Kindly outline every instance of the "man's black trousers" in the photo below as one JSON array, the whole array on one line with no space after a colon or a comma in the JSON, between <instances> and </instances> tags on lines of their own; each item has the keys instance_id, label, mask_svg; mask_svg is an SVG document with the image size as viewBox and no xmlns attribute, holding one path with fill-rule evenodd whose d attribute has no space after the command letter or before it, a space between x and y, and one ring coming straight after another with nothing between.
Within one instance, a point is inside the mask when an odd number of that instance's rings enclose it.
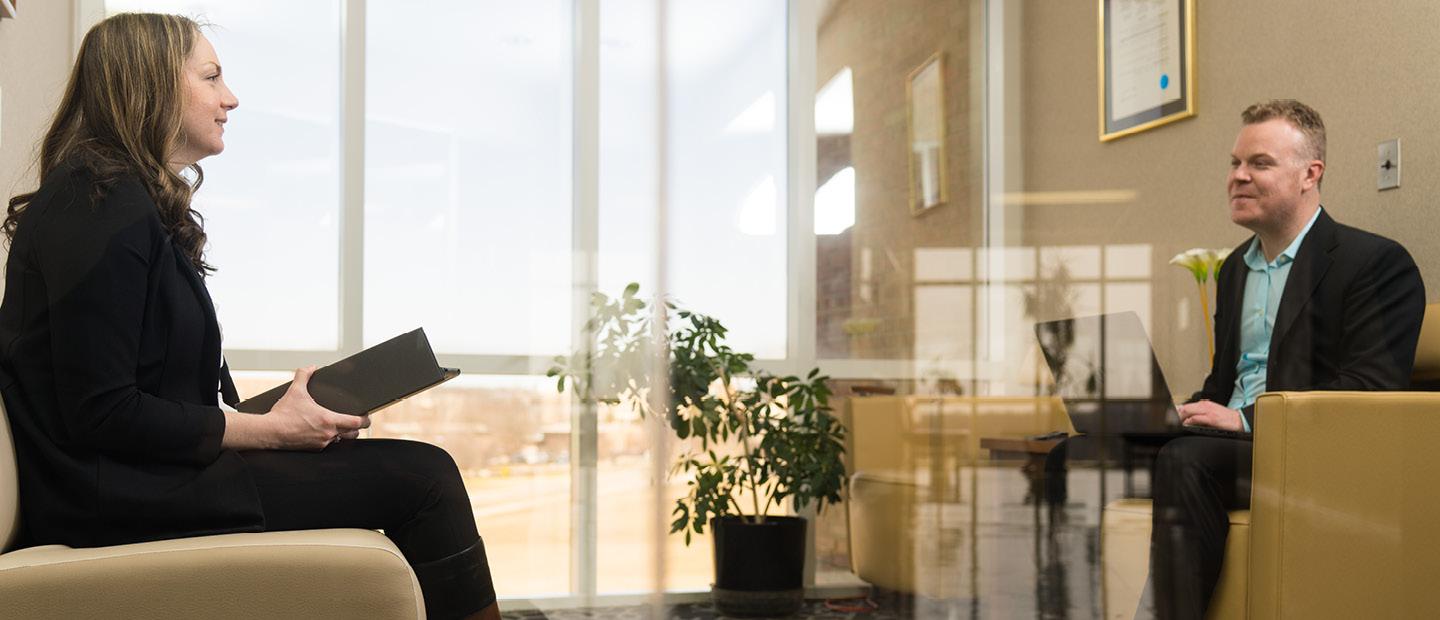
<instances>
[{"instance_id":1,"label":"man's black trousers","mask_svg":"<svg viewBox=\"0 0 1440 620\"><path fill-rule=\"evenodd\" d=\"M1157 457L1153 490L1154 502L1151 556L1151 574L1156 616L1163 619L1202 619L1218 582L1229 528L1228 510L1249 508L1253 445L1252 441L1204 436L1184 436L1166 443Z\"/></svg>"}]
</instances>

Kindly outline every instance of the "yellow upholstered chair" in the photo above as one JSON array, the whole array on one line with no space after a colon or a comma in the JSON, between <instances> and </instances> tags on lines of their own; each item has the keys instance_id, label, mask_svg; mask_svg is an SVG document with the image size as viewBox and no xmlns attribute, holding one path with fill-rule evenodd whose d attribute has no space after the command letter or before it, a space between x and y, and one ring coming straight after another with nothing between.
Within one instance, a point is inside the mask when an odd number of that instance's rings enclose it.
<instances>
[{"instance_id":1,"label":"yellow upholstered chair","mask_svg":"<svg viewBox=\"0 0 1440 620\"><path fill-rule=\"evenodd\" d=\"M1211 618L1361 618L1440 617L1440 526L1440 459L1434 457L1440 432L1440 392L1274 392L1259 397L1251 490L1251 510L1231 512L1231 526L1220 583L1211 601ZM1106 618L1132 618L1148 568L1150 519L1149 500L1116 500L1105 507L1102 528L1102 575ZM1416 384L1440 381L1440 303L1427 308L1412 378Z\"/></svg>"},{"instance_id":2,"label":"yellow upholstered chair","mask_svg":"<svg viewBox=\"0 0 1440 620\"><path fill-rule=\"evenodd\" d=\"M385 536L370 530L342 529L220 535L105 547L76 549L57 545L11 550L20 521L16 461L8 420L0 407L0 553L0 616L31 619L145 618L155 619L232 618L346 618L424 619L423 599L416 578L398 549Z\"/></svg>"},{"instance_id":3,"label":"yellow upholstered chair","mask_svg":"<svg viewBox=\"0 0 1440 620\"><path fill-rule=\"evenodd\" d=\"M1121 499L1110 502L1104 510L1102 521L1102 593L1106 620L1129 620L1134 617L1148 574L1152 525L1151 501L1147 499ZM1212 599L1208 617L1220 619L1246 618L1247 555L1249 546L1251 513L1247 509L1230 512L1230 528L1226 543L1226 555L1217 589Z\"/></svg>"}]
</instances>

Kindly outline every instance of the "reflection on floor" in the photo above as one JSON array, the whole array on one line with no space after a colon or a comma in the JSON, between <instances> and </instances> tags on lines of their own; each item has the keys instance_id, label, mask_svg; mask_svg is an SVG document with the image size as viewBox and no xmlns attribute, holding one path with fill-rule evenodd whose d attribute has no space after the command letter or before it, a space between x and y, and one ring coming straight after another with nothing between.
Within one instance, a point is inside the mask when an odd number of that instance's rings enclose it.
<instances>
[{"instance_id":1,"label":"reflection on floor","mask_svg":"<svg viewBox=\"0 0 1440 620\"><path fill-rule=\"evenodd\" d=\"M912 597L880 596L868 605L863 600L807 601L804 608L792 618L799 620L848 620L852 619L881 620L898 620L927 617L936 617L927 613L920 615L915 612ZM647 620L657 617L648 606L610 607L580 610L559 610L506 612L502 615L505 620ZM709 603L687 603L667 606L660 617L670 620L727 620L732 617L721 614Z\"/></svg>"},{"instance_id":2,"label":"reflection on floor","mask_svg":"<svg viewBox=\"0 0 1440 620\"><path fill-rule=\"evenodd\" d=\"M1026 487L1018 470L1008 467L980 467L972 481L981 490L974 506L964 501L938 505L939 523L965 529L959 539L974 542L957 549L936 549L923 566L956 586L952 590L964 594L951 598L935 599L880 592L872 595L873 609L853 600L835 601L811 600L795 619L905 619L1054 618L1097 619L1105 616L1101 592L1098 539L1101 498L1114 499L1121 495L1124 483L1120 473L1111 469L1104 477L1105 487L1102 492L1100 472L1090 468L1071 468L1068 501L1055 520L1025 501ZM656 618L648 605L586 609L552 609L506 612L503 617L512 620L558 619L595 620ZM668 605L661 617L679 620L725 619L706 602ZM1143 473L1137 473L1137 487L1149 487ZM972 529L968 525L972 513L978 525ZM969 483L961 495L972 496Z\"/></svg>"}]
</instances>

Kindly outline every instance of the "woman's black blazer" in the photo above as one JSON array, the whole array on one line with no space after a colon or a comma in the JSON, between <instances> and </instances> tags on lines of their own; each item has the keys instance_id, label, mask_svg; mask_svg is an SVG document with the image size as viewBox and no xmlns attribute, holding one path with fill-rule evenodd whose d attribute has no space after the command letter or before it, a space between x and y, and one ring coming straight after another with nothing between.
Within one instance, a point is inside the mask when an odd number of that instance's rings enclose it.
<instances>
[{"instance_id":1,"label":"woman's black blazer","mask_svg":"<svg viewBox=\"0 0 1440 620\"><path fill-rule=\"evenodd\" d=\"M204 280L164 230L155 204L136 176L121 177L98 202L93 199L96 181L82 166L68 165L51 172L21 217L8 255L4 299L0 306L0 387L14 435L19 469L23 544L107 545L206 534L263 530L259 499L241 456L220 446L226 424L216 396L222 375L220 332Z\"/></svg>"}]
</instances>

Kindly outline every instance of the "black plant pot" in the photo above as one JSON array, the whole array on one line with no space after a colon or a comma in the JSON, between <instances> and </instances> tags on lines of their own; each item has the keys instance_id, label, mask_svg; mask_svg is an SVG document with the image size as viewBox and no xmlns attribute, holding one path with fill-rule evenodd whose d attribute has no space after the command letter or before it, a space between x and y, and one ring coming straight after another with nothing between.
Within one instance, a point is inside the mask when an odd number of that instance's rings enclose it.
<instances>
[{"instance_id":1,"label":"black plant pot","mask_svg":"<svg viewBox=\"0 0 1440 620\"><path fill-rule=\"evenodd\" d=\"M722 613L733 616L783 616L795 613L803 603L803 588L806 540L806 520L800 517L767 517L759 524L748 522L737 516L725 516L711 520L714 548L715 582L712 588L712 599Z\"/></svg>"}]
</instances>

